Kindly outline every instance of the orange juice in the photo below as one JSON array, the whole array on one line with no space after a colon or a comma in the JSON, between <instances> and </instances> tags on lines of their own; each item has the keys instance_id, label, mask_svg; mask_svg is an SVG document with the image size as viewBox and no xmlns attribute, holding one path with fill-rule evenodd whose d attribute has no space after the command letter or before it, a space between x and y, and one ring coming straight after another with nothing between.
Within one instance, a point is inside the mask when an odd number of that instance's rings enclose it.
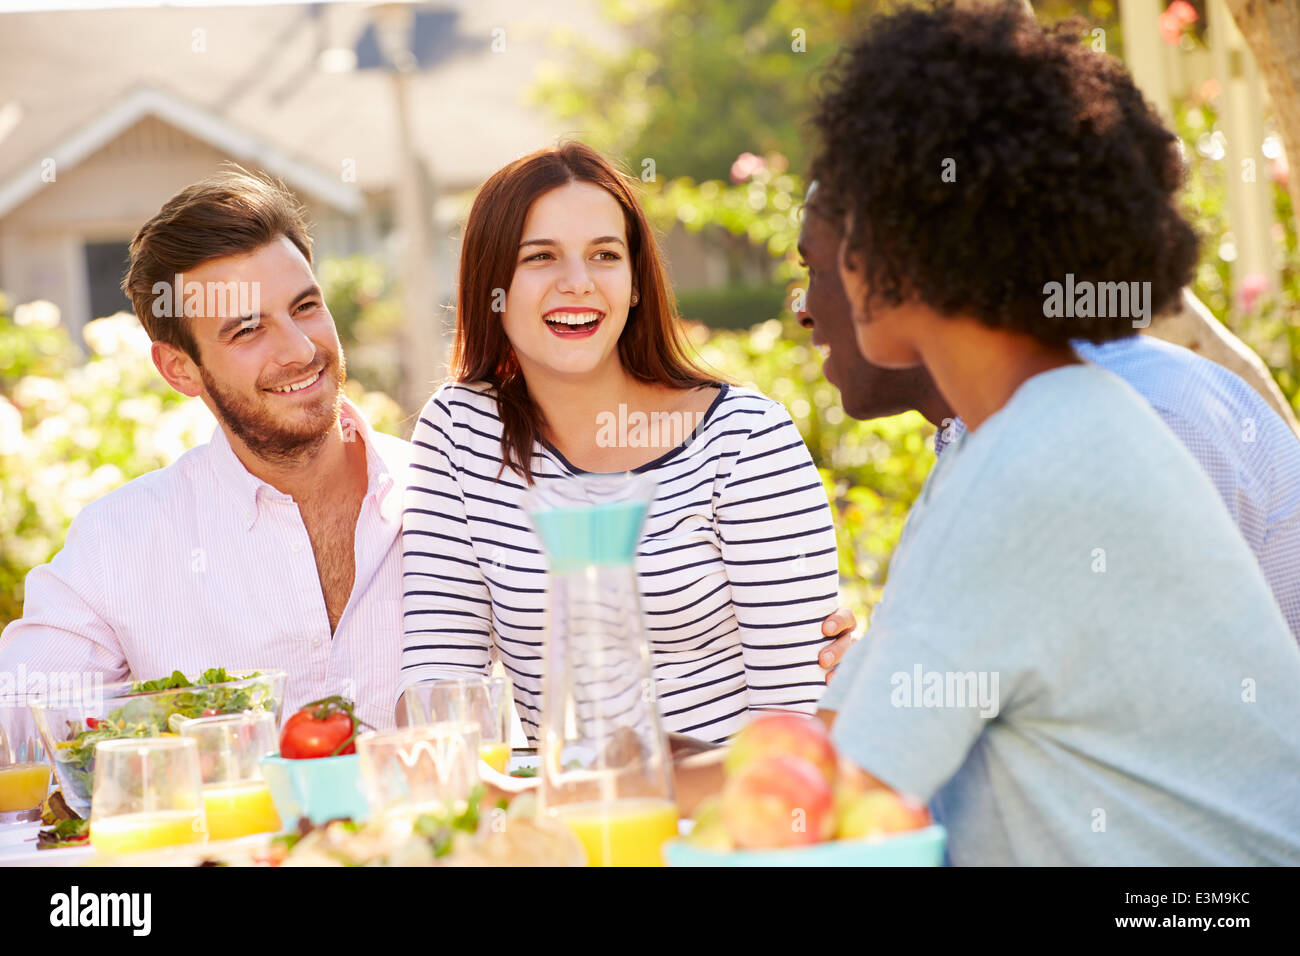
<instances>
[{"instance_id":1,"label":"orange juice","mask_svg":"<svg viewBox=\"0 0 1300 956\"><path fill-rule=\"evenodd\" d=\"M202 809L130 813L97 819L92 818L90 832L91 845L98 851L115 854L203 841L207 839Z\"/></svg>"},{"instance_id":2,"label":"orange juice","mask_svg":"<svg viewBox=\"0 0 1300 956\"><path fill-rule=\"evenodd\" d=\"M46 764L30 763L0 767L0 812L17 812L33 810L42 806L48 791L51 768Z\"/></svg>"},{"instance_id":3,"label":"orange juice","mask_svg":"<svg viewBox=\"0 0 1300 956\"><path fill-rule=\"evenodd\" d=\"M480 744L479 753L480 759L499 773L503 774L507 773L511 751L510 744L503 742Z\"/></svg>"},{"instance_id":4,"label":"orange juice","mask_svg":"<svg viewBox=\"0 0 1300 956\"><path fill-rule=\"evenodd\" d=\"M663 866L661 848L666 841L678 836L678 810L671 801L648 799L630 799L608 803L593 803L562 805L554 809L555 816L575 833L585 848L590 866Z\"/></svg>"},{"instance_id":5,"label":"orange juice","mask_svg":"<svg viewBox=\"0 0 1300 956\"><path fill-rule=\"evenodd\" d=\"M214 785L205 787L203 793L209 833L212 840L232 839L258 833L280 831L282 825L274 806L269 789L264 780L232 785Z\"/></svg>"}]
</instances>

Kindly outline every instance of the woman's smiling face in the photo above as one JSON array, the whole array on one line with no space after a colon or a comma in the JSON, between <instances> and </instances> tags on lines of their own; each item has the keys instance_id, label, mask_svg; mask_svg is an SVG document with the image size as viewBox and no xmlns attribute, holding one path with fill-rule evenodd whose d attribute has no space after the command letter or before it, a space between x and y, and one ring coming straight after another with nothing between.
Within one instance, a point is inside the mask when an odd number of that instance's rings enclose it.
<instances>
[{"instance_id":1,"label":"woman's smiling face","mask_svg":"<svg viewBox=\"0 0 1300 956\"><path fill-rule=\"evenodd\" d=\"M514 273L506 295L503 325L525 377L587 377L615 361L617 344L627 320L632 292L632 272L623 211L617 200L603 188L587 182L571 182L541 195L532 205L525 220Z\"/></svg>"}]
</instances>

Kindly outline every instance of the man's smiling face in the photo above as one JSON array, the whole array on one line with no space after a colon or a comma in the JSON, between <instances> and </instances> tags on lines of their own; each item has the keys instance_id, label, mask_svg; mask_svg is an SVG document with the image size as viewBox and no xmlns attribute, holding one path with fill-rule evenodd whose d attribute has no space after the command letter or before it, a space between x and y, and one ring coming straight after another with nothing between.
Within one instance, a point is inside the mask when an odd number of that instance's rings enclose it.
<instances>
[{"instance_id":1,"label":"man's smiling face","mask_svg":"<svg viewBox=\"0 0 1300 956\"><path fill-rule=\"evenodd\" d=\"M185 283L243 283L233 288L256 289L257 314L242 314L232 306L219 315L186 317L198 347L200 360L195 371L203 386L200 394L213 412L251 451L267 461L289 461L319 446L338 419L347 369L335 326L308 262L289 238L282 236L250 253L211 260L185 274Z\"/></svg>"}]
</instances>

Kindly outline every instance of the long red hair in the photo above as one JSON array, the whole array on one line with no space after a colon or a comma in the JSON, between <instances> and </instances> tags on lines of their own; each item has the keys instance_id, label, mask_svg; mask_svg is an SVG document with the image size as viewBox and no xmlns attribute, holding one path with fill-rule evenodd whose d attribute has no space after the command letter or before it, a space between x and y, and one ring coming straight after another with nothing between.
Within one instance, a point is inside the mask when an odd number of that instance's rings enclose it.
<instances>
[{"instance_id":1,"label":"long red hair","mask_svg":"<svg viewBox=\"0 0 1300 956\"><path fill-rule=\"evenodd\" d=\"M637 305L632 306L617 346L622 368L639 381L686 390L715 382L718 376L708 376L692 359L654 235L626 175L591 147L572 142L531 154L509 164L490 177L477 194L465 226L459 271L456 326L450 361L450 376L457 382L487 382L495 386L502 425L502 472L507 465L533 484L531 464L534 444L543 433L544 415L531 397L503 325L500 307L512 282L525 220L534 201L547 192L575 181L595 184L610 193L623 209Z\"/></svg>"}]
</instances>

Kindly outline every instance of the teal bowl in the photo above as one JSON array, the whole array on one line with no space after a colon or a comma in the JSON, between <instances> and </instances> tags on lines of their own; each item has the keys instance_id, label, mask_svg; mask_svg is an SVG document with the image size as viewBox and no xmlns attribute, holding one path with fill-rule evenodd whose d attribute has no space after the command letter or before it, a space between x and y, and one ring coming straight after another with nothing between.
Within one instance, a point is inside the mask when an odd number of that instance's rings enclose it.
<instances>
[{"instance_id":1,"label":"teal bowl","mask_svg":"<svg viewBox=\"0 0 1300 956\"><path fill-rule=\"evenodd\" d=\"M766 850L740 850L728 852L705 850L681 840L670 841L664 848L665 861L669 866L686 867L805 867L904 866L935 867L943 865L947 831L940 825L935 824L921 829L877 840L835 840L803 847Z\"/></svg>"},{"instance_id":2,"label":"teal bowl","mask_svg":"<svg viewBox=\"0 0 1300 956\"><path fill-rule=\"evenodd\" d=\"M260 765L282 823L289 829L295 828L299 819L304 818L318 825L334 819L347 817L360 822L369 816L369 807L362 789L358 755L349 755L308 759L290 759L277 756L268 756L261 759Z\"/></svg>"}]
</instances>

